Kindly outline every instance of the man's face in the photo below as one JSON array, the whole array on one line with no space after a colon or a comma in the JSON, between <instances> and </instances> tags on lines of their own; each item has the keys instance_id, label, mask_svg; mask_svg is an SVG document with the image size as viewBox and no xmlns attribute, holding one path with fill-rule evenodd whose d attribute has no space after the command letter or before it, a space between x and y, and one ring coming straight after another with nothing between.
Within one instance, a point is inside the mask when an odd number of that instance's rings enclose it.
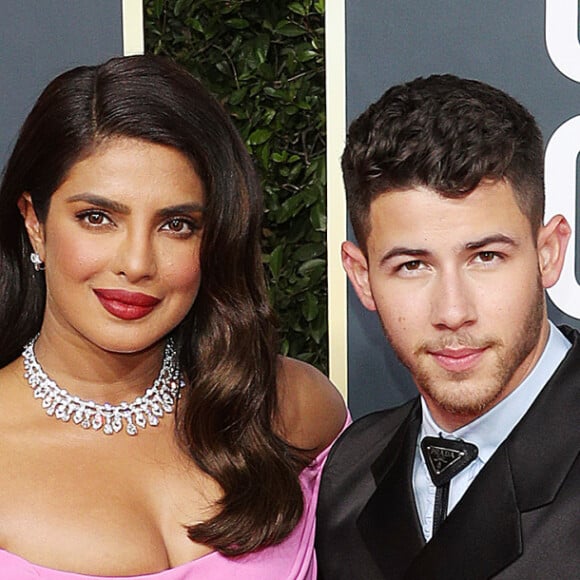
<instances>
[{"instance_id":1,"label":"man's face","mask_svg":"<svg viewBox=\"0 0 580 580\"><path fill-rule=\"evenodd\" d=\"M529 372L541 354L549 331L545 309L544 288L556 283L566 242L566 222L560 215L542 228L536 238L532 233L530 223L517 206L511 186L505 181L483 183L464 199L446 199L427 189L420 188L387 193L375 199L370 208L370 232L367 242L368 256L364 256L356 246L347 241L343 247L343 260L348 274L365 307L377 310L386 334L399 358L408 368L440 427L455 429L482 414L515 389Z\"/></svg>"}]
</instances>

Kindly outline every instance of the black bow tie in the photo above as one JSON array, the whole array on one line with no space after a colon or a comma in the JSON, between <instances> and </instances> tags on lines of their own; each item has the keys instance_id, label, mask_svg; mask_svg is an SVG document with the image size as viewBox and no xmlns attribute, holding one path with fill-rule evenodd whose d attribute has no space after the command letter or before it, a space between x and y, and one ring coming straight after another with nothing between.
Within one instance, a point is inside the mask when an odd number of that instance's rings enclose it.
<instances>
[{"instance_id":1,"label":"black bow tie","mask_svg":"<svg viewBox=\"0 0 580 580\"><path fill-rule=\"evenodd\" d=\"M433 536L447 515L447 509L450 480L474 460L478 454L478 446L459 440L446 439L439 437L425 437L421 442L421 449L433 483L437 487L433 518Z\"/></svg>"}]
</instances>

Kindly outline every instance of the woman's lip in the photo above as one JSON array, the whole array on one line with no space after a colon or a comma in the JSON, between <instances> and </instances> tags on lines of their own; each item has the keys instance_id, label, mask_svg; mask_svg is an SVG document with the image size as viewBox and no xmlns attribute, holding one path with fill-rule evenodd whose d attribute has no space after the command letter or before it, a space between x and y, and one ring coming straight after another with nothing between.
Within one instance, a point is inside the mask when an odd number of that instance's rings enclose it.
<instances>
[{"instance_id":1,"label":"woman's lip","mask_svg":"<svg viewBox=\"0 0 580 580\"><path fill-rule=\"evenodd\" d=\"M160 299L146 294L122 290L104 289L94 289L95 294L104 308L112 315L123 320L134 320L142 318L148 315L159 304Z\"/></svg>"},{"instance_id":2,"label":"woman's lip","mask_svg":"<svg viewBox=\"0 0 580 580\"><path fill-rule=\"evenodd\" d=\"M150 295L138 292L134 292L118 289L102 289L94 289L95 294L99 297L107 300L124 303L128 305L146 307L152 307L156 305L160 302L160 299Z\"/></svg>"},{"instance_id":3,"label":"woman's lip","mask_svg":"<svg viewBox=\"0 0 580 580\"><path fill-rule=\"evenodd\" d=\"M452 349L448 348L436 351L431 351L430 353L439 365L448 371L457 372L463 372L472 369L479 361L483 354L488 349L484 348L468 348Z\"/></svg>"}]
</instances>

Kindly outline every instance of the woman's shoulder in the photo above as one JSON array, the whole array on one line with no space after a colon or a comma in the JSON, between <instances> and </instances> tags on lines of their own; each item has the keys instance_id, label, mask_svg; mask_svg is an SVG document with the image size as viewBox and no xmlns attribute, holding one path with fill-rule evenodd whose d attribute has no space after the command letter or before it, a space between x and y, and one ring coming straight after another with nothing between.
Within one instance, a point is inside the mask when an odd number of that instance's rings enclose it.
<instances>
[{"instance_id":1,"label":"woman's shoulder","mask_svg":"<svg viewBox=\"0 0 580 580\"><path fill-rule=\"evenodd\" d=\"M311 365L288 357L280 357L278 371L279 428L283 437L292 445L307 450L309 456L314 457L333 442L345 424L347 413L343 398L327 377Z\"/></svg>"}]
</instances>

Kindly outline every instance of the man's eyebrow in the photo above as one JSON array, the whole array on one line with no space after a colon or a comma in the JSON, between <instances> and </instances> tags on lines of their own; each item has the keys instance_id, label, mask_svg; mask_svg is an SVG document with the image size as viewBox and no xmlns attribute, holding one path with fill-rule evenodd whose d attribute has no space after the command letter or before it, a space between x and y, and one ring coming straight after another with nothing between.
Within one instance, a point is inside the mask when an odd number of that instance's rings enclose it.
<instances>
[{"instance_id":1,"label":"man's eyebrow","mask_svg":"<svg viewBox=\"0 0 580 580\"><path fill-rule=\"evenodd\" d=\"M491 244L498 243L513 246L518 246L519 242L513 238L504 234L493 234L465 244L463 248L470 250L476 250ZM429 250L421 248L413 248L401 246L397 246L385 253L381 259L381 263L384 263L393 258L403 256L407 257L423 258L428 257L432 254Z\"/></svg>"},{"instance_id":2,"label":"man's eyebrow","mask_svg":"<svg viewBox=\"0 0 580 580\"><path fill-rule=\"evenodd\" d=\"M67 199L67 203L72 203L82 201L110 211L125 214L129 214L130 210L129 206L92 193L83 193L72 196Z\"/></svg>"},{"instance_id":3,"label":"man's eyebrow","mask_svg":"<svg viewBox=\"0 0 580 580\"><path fill-rule=\"evenodd\" d=\"M393 258L402 256L419 257L423 257L428 256L432 253L426 249L401 247L395 247L385 253L381 259L381 263L384 263L388 261Z\"/></svg>"},{"instance_id":4,"label":"man's eyebrow","mask_svg":"<svg viewBox=\"0 0 580 580\"><path fill-rule=\"evenodd\" d=\"M518 246L519 242L513 238L504 234L493 234L476 241L465 243L465 249L472 250L481 248L491 244L499 243L512 246Z\"/></svg>"}]
</instances>

